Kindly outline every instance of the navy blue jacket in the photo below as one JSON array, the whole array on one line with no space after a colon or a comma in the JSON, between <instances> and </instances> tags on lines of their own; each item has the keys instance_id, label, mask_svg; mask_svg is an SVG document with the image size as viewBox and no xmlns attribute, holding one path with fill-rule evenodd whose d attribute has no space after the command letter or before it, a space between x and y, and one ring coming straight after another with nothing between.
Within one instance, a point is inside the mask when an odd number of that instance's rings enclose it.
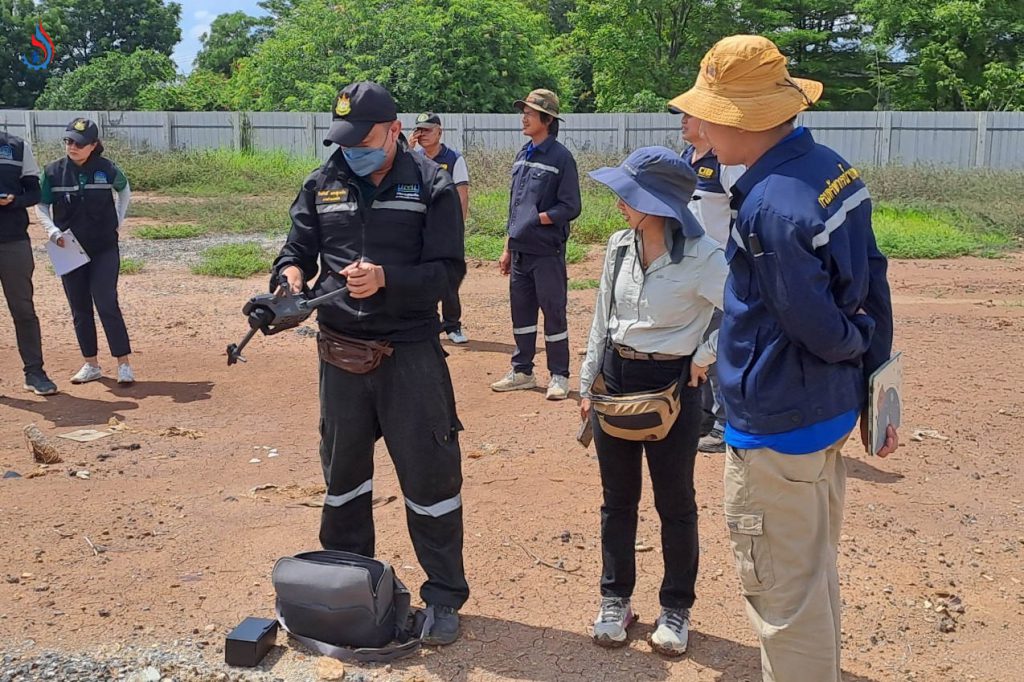
<instances>
[{"instance_id":1,"label":"navy blue jacket","mask_svg":"<svg viewBox=\"0 0 1024 682\"><path fill-rule=\"evenodd\" d=\"M513 165L508 225L509 250L538 255L562 255L569 235L570 222L580 215L581 207L579 179L575 158L554 136L550 136L528 155L529 143L520 150ZM545 211L554 223L542 226L538 215Z\"/></svg>"},{"instance_id":2,"label":"navy blue jacket","mask_svg":"<svg viewBox=\"0 0 1024 682\"><path fill-rule=\"evenodd\" d=\"M864 406L868 376L890 357L893 327L886 258L878 250L871 224L871 199L858 171L829 148L816 144L809 131L800 129L763 155L735 184L732 206L738 213L725 254L730 265L719 342L718 370L729 423L743 432L772 435L812 425Z\"/></svg>"}]
</instances>

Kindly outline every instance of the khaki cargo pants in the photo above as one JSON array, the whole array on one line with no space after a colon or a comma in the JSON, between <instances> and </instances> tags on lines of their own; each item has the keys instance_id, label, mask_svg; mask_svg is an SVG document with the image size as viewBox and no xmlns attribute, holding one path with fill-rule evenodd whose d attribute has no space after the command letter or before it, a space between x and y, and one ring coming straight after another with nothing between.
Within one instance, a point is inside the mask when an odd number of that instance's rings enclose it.
<instances>
[{"instance_id":1,"label":"khaki cargo pants","mask_svg":"<svg viewBox=\"0 0 1024 682\"><path fill-rule=\"evenodd\" d=\"M824 450L804 455L786 455L769 449L727 450L725 468L725 511L736 562L749 617L761 643L763 681L768 682L829 682L841 680L840 659L840 596L836 560L844 502L846 471L840 451L849 434Z\"/></svg>"}]
</instances>

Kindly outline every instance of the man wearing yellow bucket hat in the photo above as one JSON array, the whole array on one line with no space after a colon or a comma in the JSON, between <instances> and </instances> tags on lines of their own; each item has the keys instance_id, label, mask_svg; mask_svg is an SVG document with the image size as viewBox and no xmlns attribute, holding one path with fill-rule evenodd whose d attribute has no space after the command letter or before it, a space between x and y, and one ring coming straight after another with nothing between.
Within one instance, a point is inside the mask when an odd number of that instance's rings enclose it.
<instances>
[{"instance_id":1,"label":"man wearing yellow bucket hat","mask_svg":"<svg viewBox=\"0 0 1024 682\"><path fill-rule=\"evenodd\" d=\"M725 512L748 613L761 641L763 678L767 681L840 681L840 600L836 556L844 503L845 471L841 451L866 404L867 377L890 357L892 337L892 314L885 257L878 251L871 225L871 200L858 171L830 149L816 143L808 130L793 125L797 115L821 98L823 84L789 76L784 55L766 38L740 35L721 39L704 57L695 86L668 104L703 120L701 129L722 164L746 165L748 171L732 186L734 220L725 253L730 266L719 340L718 369L726 411ZM897 433L890 426L880 457L898 448Z\"/></svg>"}]
</instances>

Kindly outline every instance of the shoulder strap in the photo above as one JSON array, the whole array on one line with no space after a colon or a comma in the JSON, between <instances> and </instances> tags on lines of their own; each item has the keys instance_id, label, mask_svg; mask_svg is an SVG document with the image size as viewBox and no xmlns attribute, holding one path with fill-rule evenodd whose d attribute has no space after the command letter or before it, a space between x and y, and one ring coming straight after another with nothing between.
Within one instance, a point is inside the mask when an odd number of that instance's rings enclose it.
<instances>
[{"instance_id":1,"label":"shoulder strap","mask_svg":"<svg viewBox=\"0 0 1024 682\"><path fill-rule=\"evenodd\" d=\"M616 282L623 265L624 259L629 246L628 244L621 245L617 248L615 258L613 270L613 276L610 287L609 294L610 299L608 321L610 323L612 314L616 311L615 290Z\"/></svg>"}]
</instances>

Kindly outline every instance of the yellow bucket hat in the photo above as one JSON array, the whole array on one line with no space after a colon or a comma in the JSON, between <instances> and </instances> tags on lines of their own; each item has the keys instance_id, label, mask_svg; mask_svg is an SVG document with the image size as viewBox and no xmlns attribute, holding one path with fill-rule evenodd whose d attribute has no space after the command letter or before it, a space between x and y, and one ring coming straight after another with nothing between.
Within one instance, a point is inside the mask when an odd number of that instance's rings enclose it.
<instances>
[{"instance_id":1,"label":"yellow bucket hat","mask_svg":"<svg viewBox=\"0 0 1024 682\"><path fill-rule=\"evenodd\" d=\"M771 40L760 36L736 35L722 39L711 48L704 57L694 87L668 102L670 108L718 124L755 132L768 130L782 124L818 101L823 91L823 84L817 81L790 77L786 65L786 59Z\"/></svg>"}]
</instances>

